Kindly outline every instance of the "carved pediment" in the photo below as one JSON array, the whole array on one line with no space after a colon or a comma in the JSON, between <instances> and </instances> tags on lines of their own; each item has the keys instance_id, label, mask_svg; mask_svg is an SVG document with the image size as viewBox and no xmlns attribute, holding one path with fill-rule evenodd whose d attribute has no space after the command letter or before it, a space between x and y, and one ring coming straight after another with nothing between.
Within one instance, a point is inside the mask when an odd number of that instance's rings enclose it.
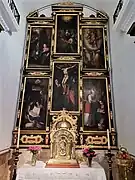
<instances>
[{"instance_id":1,"label":"carved pediment","mask_svg":"<svg viewBox=\"0 0 135 180\"><path fill-rule=\"evenodd\" d=\"M77 129L77 118L78 120L77 116L75 116L71 115L68 111L64 110L62 111L60 111L60 113L56 115L55 114L52 118L53 122L51 131L56 130L61 128L65 128L76 131Z\"/></svg>"}]
</instances>

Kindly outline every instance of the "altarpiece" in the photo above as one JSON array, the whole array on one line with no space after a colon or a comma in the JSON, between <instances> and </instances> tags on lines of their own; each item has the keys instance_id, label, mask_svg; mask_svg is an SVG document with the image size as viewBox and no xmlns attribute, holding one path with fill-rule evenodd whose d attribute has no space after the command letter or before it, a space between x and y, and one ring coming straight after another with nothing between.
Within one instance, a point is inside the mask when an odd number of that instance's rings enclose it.
<instances>
[{"instance_id":1,"label":"altarpiece","mask_svg":"<svg viewBox=\"0 0 135 180\"><path fill-rule=\"evenodd\" d=\"M25 46L25 50L23 67L22 80L20 90L20 95L18 102L17 118L15 128L13 132L13 147L15 147L17 143L17 136L18 128L20 128L20 147L24 148L33 145L39 145L43 148L51 148L51 133L53 129L56 116L58 119L60 111L66 111L71 116L77 117L75 121L76 130L73 134L72 126L68 129L69 137L74 143L74 149L82 148L84 144L92 144L97 149L107 149L107 136L106 132L108 128L111 135L111 146L115 149L117 145L117 140L112 101L110 63L109 46L108 19L107 15L101 12L91 9L91 14L85 16L85 7L79 4L67 3L59 3L61 4L52 5L52 11L50 17L47 16L38 10L31 13L27 16L27 34ZM69 142L68 136L64 136L65 143ZM52 135L57 139L56 136L59 137L58 131ZM62 132L67 132L64 128ZM69 126L73 123L69 122Z\"/></svg>"}]
</instances>

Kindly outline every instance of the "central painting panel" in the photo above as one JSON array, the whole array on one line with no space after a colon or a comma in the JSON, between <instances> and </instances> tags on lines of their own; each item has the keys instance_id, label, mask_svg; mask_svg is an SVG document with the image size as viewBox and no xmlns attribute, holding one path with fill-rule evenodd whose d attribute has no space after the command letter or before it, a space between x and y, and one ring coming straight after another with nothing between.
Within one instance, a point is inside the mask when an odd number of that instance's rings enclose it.
<instances>
[{"instance_id":1,"label":"central painting panel","mask_svg":"<svg viewBox=\"0 0 135 180\"><path fill-rule=\"evenodd\" d=\"M79 98L79 78L80 70L79 63L68 63L60 62L58 63L54 62L53 67L53 77L52 81L53 85L52 84L53 91L52 89L51 104L51 111L56 112L65 109L72 112L79 112L80 107L79 104L80 99Z\"/></svg>"},{"instance_id":2,"label":"central painting panel","mask_svg":"<svg viewBox=\"0 0 135 180\"><path fill-rule=\"evenodd\" d=\"M78 15L74 14L68 14L64 15L57 15L56 18L56 30L55 45L55 53L60 54L68 53L69 54L75 54L79 53L79 49L78 45L79 39L78 27L79 23L77 22L79 22L78 17L79 19Z\"/></svg>"}]
</instances>

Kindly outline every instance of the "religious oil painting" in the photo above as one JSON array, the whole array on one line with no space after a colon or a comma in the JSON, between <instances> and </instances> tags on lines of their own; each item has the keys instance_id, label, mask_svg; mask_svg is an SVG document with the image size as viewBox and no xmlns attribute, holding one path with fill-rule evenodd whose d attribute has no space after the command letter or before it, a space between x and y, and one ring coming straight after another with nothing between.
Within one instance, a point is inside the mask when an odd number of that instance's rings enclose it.
<instances>
[{"instance_id":1,"label":"religious oil painting","mask_svg":"<svg viewBox=\"0 0 135 180\"><path fill-rule=\"evenodd\" d=\"M107 79L105 78L83 78L83 119L84 131L105 131L109 126L109 117L108 110L109 108L107 88Z\"/></svg>"},{"instance_id":2,"label":"religious oil painting","mask_svg":"<svg viewBox=\"0 0 135 180\"><path fill-rule=\"evenodd\" d=\"M65 109L69 111L75 112L77 111L78 113L79 109L79 63L54 63L53 66L53 85L51 105L51 111L59 111Z\"/></svg>"},{"instance_id":3,"label":"religious oil painting","mask_svg":"<svg viewBox=\"0 0 135 180\"><path fill-rule=\"evenodd\" d=\"M27 61L26 68L45 68L50 66L50 60L51 46L52 32L52 28L50 27L31 27L31 33L29 45L29 53Z\"/></svg>"},{"instance_id":4,"label":"religious oil painting","mask_svg":"<svg viewBox=\"0 0 135 180\"><path fill-rule=\"evenodd\" d=\"M70 15L58 15L56 16L57 20L57 29L55 49L56 53L66 53L71 54L78 53L78 16L76 15L72 15L72 14Z\"/></svg>"},{"instance_id":5,"label":"religious oil painting","mask_svg":"<svg viewBox=\"0 0 135 180\"><path fill-rule=\"evenodd\" d=\"M104 41L103 28L82 28L83 46L83 68L86 69L105 69L106 67L105 60Z\"/></svg>"},{"instance_id":6,"label":"religious oil painting","mask_svg":"<svg viewBox=\"0 0 135 180\"><path fill-rule=\"evenodd\" d=\"M22 108L21 121L21 129L22 129L31 130L29 129L36 130L45 129L46 125L47 110L48 94L48 85L49 79L44 77L26 77L25 80L25 84Z\"/></svg>"}]
</instances>

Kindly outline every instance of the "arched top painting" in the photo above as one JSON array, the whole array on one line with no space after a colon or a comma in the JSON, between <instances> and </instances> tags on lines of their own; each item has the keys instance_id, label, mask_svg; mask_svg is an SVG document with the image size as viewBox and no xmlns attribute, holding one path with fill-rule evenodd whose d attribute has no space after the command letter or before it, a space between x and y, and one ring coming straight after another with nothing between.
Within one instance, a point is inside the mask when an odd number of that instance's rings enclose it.
<instances>
[{"instance_id":1,"label":"arched top painting","mask_svg":"<svg viewBox=\"0 0 135 180\"><path fill-rule=\"evenodd\" d=\"M94 148L103 149L107 148L107 129L109 129L111 137L111 146L115 148L117 142L113 112L111 84L111 79L109 70L110 68L109 42L108 31L108 16L104 13L79 3L63 2L50 6L45 6L31 13L27 16L26 43L24 57L24 62L20 92L20 96L18 100L18 106L16 126L14 132L13 146L16 146L16 140L17 129L20 129L20 147L26 147L29 145L39 145L45 148L50 148L50 134L55 118L63 111L68 113L69 117L76 116L77 120L75 125L77 130L76 135L77 138L75 147L80 149L84 145L89 144L93 144Z\"/></svg>"}]
</instances>

